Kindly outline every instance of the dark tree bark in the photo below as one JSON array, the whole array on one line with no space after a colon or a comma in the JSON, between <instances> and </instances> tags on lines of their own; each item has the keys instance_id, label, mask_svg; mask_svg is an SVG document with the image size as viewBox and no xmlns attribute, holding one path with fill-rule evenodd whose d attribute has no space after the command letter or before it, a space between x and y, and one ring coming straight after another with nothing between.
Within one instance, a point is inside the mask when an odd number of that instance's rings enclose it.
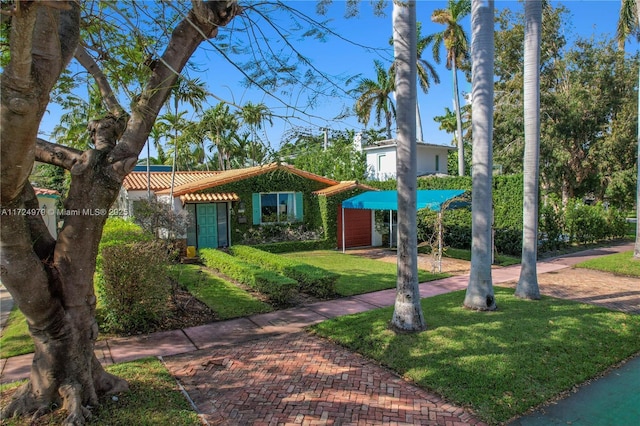
<instances>
[{"instance_id":1,"label":"dark tree bark","mask_svg":"<svg viewBox=\"0 0 640 426\"><path fill-rule=\"evenodd\" d=\"M95 319L96 300L93 283L97 251L108 210L115 200L124 177L131 171L159 112L184 65L202 41L217 36L218 26L226 24L242 10L233 1L195 2L189 16L177 25L166 50L130 114L120 107L101 71L79 45L80 14L77 2L18 2L12 13L10 43L11 58L1 77L0 151L2 162L0 174L0 207L3 211L0 226L0 278L25 316L35 344L35 352L29 381L19 389L13 401L2 410L1 417L32 414L36 417L57 406L67 409L66 425L83 425L90 414L86 406L97 405L99 395L127 390L126 382L104 371L94 353L98 329ZM95 148L83 152L37 139L38 128L48 102L50 93L61 73L74 55L96 79L110 115L92 121L89 126ZM28 179L35 159L70 170L71 184L64 208L77 214L66 216L57 240L50 235L40 216L24 214L37 206L37 200Z\"/></svg>"}]
</instances>

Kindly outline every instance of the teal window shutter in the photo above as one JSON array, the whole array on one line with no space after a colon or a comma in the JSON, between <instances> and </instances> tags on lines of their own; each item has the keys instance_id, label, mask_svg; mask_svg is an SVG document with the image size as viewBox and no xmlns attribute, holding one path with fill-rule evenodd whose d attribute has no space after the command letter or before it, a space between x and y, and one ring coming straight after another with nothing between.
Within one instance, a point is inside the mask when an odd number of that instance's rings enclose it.
<instances>
[{"instance_id":1,"label":"teal window shutter","mask_svg":"<svg viewBox=\"0 0 640 426\"><path fill-rule=\"evenodd\" d=\"M252 196L252 204L253 220L253 224L258 226L261 222L260 198L260 193L253 193Z\"/></svg>"},{"instance_id":2,"label":"teal window shutter","mask_svg":"<svg viewBox=\"0 0 640 426\"><path fill-rule=\"evenodd\" d=\"M295 195L295 217L296 221L303 221L303 193L301 192L296 192Z\"/></svg>"}]
</instances>

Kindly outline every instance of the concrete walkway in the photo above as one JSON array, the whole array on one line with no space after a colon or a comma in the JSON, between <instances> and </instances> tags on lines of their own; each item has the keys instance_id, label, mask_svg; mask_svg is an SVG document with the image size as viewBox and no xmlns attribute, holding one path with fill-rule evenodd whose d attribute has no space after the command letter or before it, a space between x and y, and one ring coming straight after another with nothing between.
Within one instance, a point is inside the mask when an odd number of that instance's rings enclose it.
<instances>
[{"instance_id":1,"label":"concrete walkway","mask_svg":"<svg viewBox=\"0 0 640 426\"><path fill-rule=\"evenodd\" d=\"M323 424L333 424L327 419L343 419L335 423L376 424L394 421L412 424L444 424L448 422L471 425L481 423L462 408L451 406L437 397L412 386L393 376L385 376L385 371L356 355L302 332L303 328L334 317L394 305L395 288L340 299L310 304L305 306L184 329L126 338L113 338L97 342L96 353L103 364L119 363L151 356L162 357L172 373L183 385L206 421L214 423L237 424L254 424L270 414L276 423L305 419L305 414ZM627 244L608 248L591 250L538 262L538 274L562 270L591 257L631 250L633 245ZM33 354L0 360L0 384L28 377ZM422 298L467 288L468 274L420 284ZM229 389L238 390L242 383L260 383L265 394L260 395L243 388L242 395L224 393L224 404L212 397L213 387L220 393L219 383L230 382ZM497 285L519 279L520 265L492 270L493 283ZM297 387L303 386L304 392L298 405L286 399ZM10 302L7 291L0 287L3 320ZM309 403L309 388L318 390L311 397L315 404L300 412L300 404ZM285 353L289 353L289 361L281 366L284 370L273 370ZM631 369L633 374L640 374L640 363L636 362ZM320 364L330 369L319 370L309 364ZM283 409L273 411L275 399ZM311 383L301 385L298 381L310 379ZM353 408L367 406L366 412ZM312 378L325 377L319 383ZM397 409L404 406L401 417ZM257 410L257 404L267 411ZM202 370L206 370L206 379L202 375ZM614 371L606 377L619 374Z\"/></svg>"}]
</instances>

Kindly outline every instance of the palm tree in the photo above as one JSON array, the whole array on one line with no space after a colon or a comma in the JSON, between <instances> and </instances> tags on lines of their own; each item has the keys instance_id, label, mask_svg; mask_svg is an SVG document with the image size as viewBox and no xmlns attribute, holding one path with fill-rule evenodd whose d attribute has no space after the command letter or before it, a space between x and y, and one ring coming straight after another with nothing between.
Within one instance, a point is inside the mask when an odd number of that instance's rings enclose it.
<instances>
[{"instance_id":1,"label":"palm tree","mask_svg":"<svg viewBox=\"0 0 640 426\"><path fill-rule=\"evenodd\" d=\"M249 150L252 143L251 136L249 132L244 132L233 136L235 144L232 151L230 153L230 161L229 161L231 168L242 168L246 167L251 164L248 159L250 158Z\"/></svg>"},{"instance_id":2,"label":"palm tree","mask_svg":"<svg viewBox=\"0 0 640 426\"><path fill-rule=\"evenodd\" d=\"M470 276L464 302L465 307L478 310L495 310L496 308L491 276L492 248L491 228L492 220L492 162L493 111L494 47L494 0L472 0L471 22L472 36L471 54L472 70L472 132L473 138L472 165L472 252Z\"/></svg>"},{"instance_id":3,"label":"palm tree","mask_svg":"<svg viewBox=\"0 0 640 426\"><path fill-rule=\"evenodd\" d=\"M249 157L253 162L252 166L259 163L255 160L260 157L259 152L262 152L262 143L257 140L257 130L262 129L264 120L267 120L273 126L272 114L268 107L263 103L254 104L251 102L247 102L238 113L241 119L249 128L251 136L251 144L249 148L252 150Z\"/></svg>"},{"instance_id":4,"label":"palm tree","mask_svg":"<svg viewBox=\"0 0 640 426\"><path fill-rule=\"evenodd\" d=\"M366 126L368 123L372 112L375 108L376 124L380 125L383 115L385 120L385 125L388 139L392 138L391 130L392 120L396 115L396 109L391 96L395 89L395 85L394 80L384 67L380 61L375 60L374 65L376 73L376 80L365 78L361 80L353 92L360 95L355 104L355 111L359 121Z\"/></svg>"},{"instance_id":5,"label":"palm tree","mask_svg":"<svg viewBox=\"0 0 640 426\"><path fill-rule=\"evenodd\" d=\"M454 96L454 100L457 122L458 152L458 169L460 177L464 175L464 150L462 138L462 126L457 75L457 71L462 61L468 58L468 38L461 24L461 20L471 12L471 5L470 0L448 0L447 9L435 9L431 17L433 22L445 25L446 27L442 32L433 34L427 37L426 41L433 44L433 53L435 61L440 63L440 48L443 43L447 52L446 67L452 71Z\"/></svg>"},{"instance_id":6,"label":"palm tree","mask_svg":"<svg viewBox=\"0 0 640 426\"><path fill-rule=\"evenodd\" d=\"M638 37L640 34L640 1L634 0L621 0L621 10L617 30L618 45L620 50L624 52L624 45L627 37L635 32ZM637 187L636 202L636 239L634 249L634 258L640 260L640 90L638 96L638 128L637 132L638 152ZM639 88L640 86L640 72L639 74Z\"/></svg>"},{"instance_id":7,"label":"palm tree","mask_svg":"<svg viewBox=\"0 0 640 426\"><path fill-rule=\"evenodd\" d=\"M636 38L640 39L640 28L638 25L638 16L640 16L640 4L638 4L637 0L621 0L621 9L616 31L616 36L618 43L618 50L623 52L624 51L626 39L630 36L635 33Z\"/></svg>"},{"instance_id":8,"label":"palm tree","mask_svg":"<svg viewBox=\"0 0 640 426\"><path fill-rule=\"evenodd\" d=\"M421 30L421 23L418 22L416 27L417 39L416 49L417 55L417 77L421 90L426 94L431 86L431 82L437 84L441 83L439 77L433 65L422 58L423 53L425 49L429 44L428 37L422 37ZM416 136L418 141L424 141L422 127L419 105L416 98ZM395 74L395 61L388 72L393 80ZM393 37L391 43L393 46Z\"/></svg>"},{"instance_id":9,"label":"palm tree","mask_svg":"<svg viewBox=\"0 0 640 426\"><path fill-rule=\"evenodd\" d=\"M180 102L186 102L190 105L197 111L201 110L201 104L206 98L208 92L206 91L205 84L198 79L188 79L180 75L175 85L172 90L172 95L174 102L174 118L180 117L178 110ZM178 147L178 127L174 127L174 152L172 166L172 172L170 194L170 199L173 200L173 192L175 184L175 174L177 165Z\"/></svg>"},{"instance_id":10,"label":"palm tree","mask_svg":"<svg viewBox=\"0 0 640 426\"><path fill-rule=\"evenodd\" d=\"M228 105L223 102L219 102L214 108L210 108L205 111L198 126L199 134L199 138L211 140L213 144L209 150L211 151L214 146L217 151L218 165L219 170L224 170L230 168L229 163L229 157L233 142L233 137L238 129L239 125L237 118L231 113Z\"/></svg>"},{"instance_id":11,"label":"palm tree","mask_svg":"<svg viewBox=\"0 0 640 426\"><path fill-rule=\"evenodd\" d=\"M146 143L147 153L146 163L147 185L147 196L148 200L152 200L151 185L151 174L150 167L151 163L156 164L163 164L166 159L162 145L161 139L167 136L168 130L167 124L161 121L156 121L152 128ZM156 158L152 159L150 155L150 146L151 142L149 138L153 141L157 154Z\"/></svg>"},{"instance_id":12,"label":"palm tree","mask_svg":"<svg viewBox=\"0 0 640 426\"><path fill-rule=\"evenodd\" d=\"M525 138L524 163L523 233L521 270L515 293L517 297L528 299L540 299L539 287L537 277L538 207L540 132L540 56L542 13L542 0L525 0L524 78L524 128Z\"/></svg>"},{"instance_id":13,"label":"palm tree","mask_svg":"<svg viewBox=\"0 0 640 426\"><path fill-rule=\"evenodd\" d=\"M393 2L393 28L395 64L395 90L398 109L397 122L397 158L398 220L397 284L394 311L391 323L392 327L403 332L415 332L424 330L426 326L420 301L417 263L417 192L416 123L416 101L417 97L416 68L416 7L415 0L411 0L402 4Z\"/></svg>"}]
</instances>

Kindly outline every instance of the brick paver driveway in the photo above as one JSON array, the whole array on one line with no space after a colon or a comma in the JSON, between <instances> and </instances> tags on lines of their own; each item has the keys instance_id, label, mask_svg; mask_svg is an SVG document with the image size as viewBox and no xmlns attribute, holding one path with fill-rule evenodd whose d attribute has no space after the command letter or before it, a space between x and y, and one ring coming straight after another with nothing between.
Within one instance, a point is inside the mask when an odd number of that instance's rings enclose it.
<instances>
[{"instance_id":1,"label":"brick paver driveway","mask_svg":"<svg viewBox=\"0 0 640 426\"><path fill-rule=\"evenodd\" d=\"M209 349L166 359L167 367L183 386L207 422L216 425L270 425L289 424L318 425L385 425L404 424L427 425L478 425L482 423L466 410L447 403L438 396L413 386L388 370L376 365L357 354L352 353L336 345L303 332L245 342L229 348Z\"/></svg>"}]
</instances>

